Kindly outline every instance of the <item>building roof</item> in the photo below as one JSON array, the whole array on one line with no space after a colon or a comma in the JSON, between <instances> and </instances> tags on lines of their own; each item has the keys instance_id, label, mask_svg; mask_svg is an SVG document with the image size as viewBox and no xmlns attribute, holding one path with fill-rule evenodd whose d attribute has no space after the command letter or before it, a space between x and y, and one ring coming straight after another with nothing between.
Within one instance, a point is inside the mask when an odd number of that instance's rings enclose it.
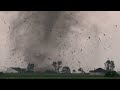
<instances>
[{"instance_id":1,"label":"building roof","mask_svg":"<svg viewBox=\"0 0 120 90\"><path fill-rule=\"evenodd\" d=\"M19 72L11 68L7 68L6 73L17 73Z\"/></svg>"},{"instance_id":2,"label":"building roof","mask_svg":"<svg viewBox=\"0 0 120 90\"><path fill-rule=\"evenodd\" d=\"M14 67L11 68L19 72L24 71L26 71L26 69L25 69Z\"/></svg>"},{"instance_id":3,"label":"building roof","mask_svg":"<svg viewBox=\"0 0 120 90\"><path fill-rule=\"evenodd\" d=\"M95 70L91 70L90 72L100 72L105 73L107 71L101 68L99 68Z\"/></svg>"}]
</instances>

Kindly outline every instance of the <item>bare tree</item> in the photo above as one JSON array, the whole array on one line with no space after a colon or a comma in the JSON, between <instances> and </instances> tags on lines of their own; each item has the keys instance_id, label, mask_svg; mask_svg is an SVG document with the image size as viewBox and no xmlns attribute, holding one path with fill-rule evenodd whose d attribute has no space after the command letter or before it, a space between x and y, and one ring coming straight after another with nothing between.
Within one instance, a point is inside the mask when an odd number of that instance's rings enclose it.
<instances>
[{"instance_id":1,"label":"bare tree","mask_svg":"<svg viewBox=\"0 0 120 90\"><path fill-rule=\"evenodd\" d=\"M62 61L55 62L54 60L53 64L52 64L55 69L55 71L60 72L60 68L62 68Z\"/></svg>"},{"instance_id":2,"label":"bare tree","mask_svg":"<svg viewBox=\"0 0 120 90\"><path fill-rule=\"evenodd\" d=\"M54 61L52 64L55 69L56 72L57 69L57 63Z\"/></svg>"},{"instance_id":3,"label":"bare tree","mask_svg":"<svg viewBox=\"0 0 120 90\"><path fill-rule=\"evenodd\" d=\"M62 68L61 64L62 66L62 61L58 61L57 64L58 62L58 72L61 72L59 71L60 69L61 68Z\"/></svg>"}]
</instances>

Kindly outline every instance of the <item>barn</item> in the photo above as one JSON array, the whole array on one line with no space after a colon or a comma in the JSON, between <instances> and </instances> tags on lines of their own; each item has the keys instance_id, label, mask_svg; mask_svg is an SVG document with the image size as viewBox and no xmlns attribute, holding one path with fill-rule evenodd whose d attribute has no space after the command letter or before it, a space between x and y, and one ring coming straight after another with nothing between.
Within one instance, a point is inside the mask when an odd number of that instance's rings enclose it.
<instances>
[{"instance_id":1,"label":"barn","mask_svg":"<svg viewBox=\"0 0 120 90\"><path fill-rule=\"evenodd\" d=\"M16 67L15 67L9 67L11 68L7 68L6 73L22 73L26 72L26 69L22 68L24 69Z\"/></svg>"},{"instance_id":2,"label":"barn","mask_svg":"<svg viewBox=\"0 0 120 90\"><path fill-rule=\"evenodd\" d=\"M90 69L89 74L92 75L105 75L106 72L107 71L101 68L97 68L99 69L91 70Z\"/></svg>"},{"instance_id":3,"label":"barn","mask_svg":"<svg viewBox=\"0 0 120 90\"><path fill-rule=\"evenodd\" d=\"M17 71L10 67L9 69L8 67L5 73L18 73L18 71Z\"/></svg>"}]
</instances>

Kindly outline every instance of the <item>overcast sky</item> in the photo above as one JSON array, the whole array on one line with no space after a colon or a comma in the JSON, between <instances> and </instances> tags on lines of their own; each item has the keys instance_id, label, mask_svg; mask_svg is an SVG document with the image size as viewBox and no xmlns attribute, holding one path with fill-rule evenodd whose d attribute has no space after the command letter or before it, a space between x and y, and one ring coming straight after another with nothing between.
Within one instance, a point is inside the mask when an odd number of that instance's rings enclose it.
<instances>
[{"instance_id":1,"label":"overcast sky","mask_svg":"<svg viewBox=\"0 0 120 90\"><path fill-rule=\"evenodd\" d=\"M109 59L114 61L116 66L115 69L119 71L120 69L120 20L119 15L120 17L120 12L118 11L73 11L75 12L69 11L48 11L50 12L36 11L37 12L29 11L24 12L14 11L15 12L10 11L6 12L0 11L0 69L3 70L7 67L15 67L13 66L26 67L27 62L28 63L33 63L37 66L36 70L41 69L47 69L51 67L52 61L62 60L64 65L71 67L71 69L78 69L78 67L82 67L85 71L95 68L101 67L104 68L104 65L105 61Z\"/></svg>"}]
</instances>

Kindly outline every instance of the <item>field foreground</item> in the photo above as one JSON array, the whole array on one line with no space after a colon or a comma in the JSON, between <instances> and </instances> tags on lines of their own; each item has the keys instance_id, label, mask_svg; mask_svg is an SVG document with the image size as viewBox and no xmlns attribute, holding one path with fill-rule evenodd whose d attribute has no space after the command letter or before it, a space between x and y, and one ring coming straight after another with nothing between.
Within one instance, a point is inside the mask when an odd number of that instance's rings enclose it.
<instances>
[{"instance_id":1,"label":"field foreground","mask_svg":"<svg viewBox=\"0 0 120 90\"><path fill-rule=\"evenodd\" d=\"M76 74L56 74L42 73L13 73L15 74L12 73L10 74L0 74L0 79L120 79L120 77L111 77L97 76L86 75Z\"/></svg>"}]
</instances>

